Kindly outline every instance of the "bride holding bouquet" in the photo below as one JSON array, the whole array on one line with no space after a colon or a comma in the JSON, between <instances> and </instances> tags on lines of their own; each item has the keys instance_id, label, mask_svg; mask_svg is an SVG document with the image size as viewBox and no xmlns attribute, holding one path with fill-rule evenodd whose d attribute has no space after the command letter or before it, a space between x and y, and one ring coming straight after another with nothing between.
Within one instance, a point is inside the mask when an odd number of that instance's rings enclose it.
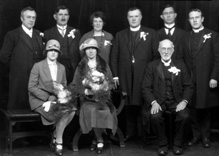
<instances>
[{"instance_id":1,"label":"bride holding bouquet","mask_svg":"<svg viewBox=\"0 0 219 156\"><path fill-rule=\"evenodd\" d=\"M80 99L80 112L79 116L80 126L83 134L89 133L92 129L94 131L95 137L92 141L91 145L90 150L96 150L97 154L101 153L104 146L104 142L102 134L105 129L109 129L112 130L112 133L115 134L117 129L117 119L116 110L112 103L110 99L110 93L113 86L112 75L109 67L105 61L98 55L99 49L97 41L93 38L89 38L81 44L80 49L85 55L79 64L76 70L72 84L74 91L78 92Z\"/></svg>"}]
</instances>

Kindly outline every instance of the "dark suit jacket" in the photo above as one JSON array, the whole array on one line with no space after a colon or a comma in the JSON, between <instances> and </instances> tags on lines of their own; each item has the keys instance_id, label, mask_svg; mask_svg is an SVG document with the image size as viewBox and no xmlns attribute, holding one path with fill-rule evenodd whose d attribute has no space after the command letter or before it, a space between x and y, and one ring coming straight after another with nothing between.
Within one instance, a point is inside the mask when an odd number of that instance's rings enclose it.
<instances>
[{"instance_id":1,"label":"dark suit jacket","mask_svg":"<svg viewBox=\"0 0 219 156\"><path fill-rule=\"evenodd\" d=\"M18 28L13 30L7 33L4 39L3 45L0 52L0 62L5 66L3 67L9 68L9 93L8 108L10 109L29 108L28 91L28 83L30 72L34 64L35 63L42 60L43 58L42 51L43 53L43 43L42 38L39 31L35 29L33 29L33 34L35 34L36 38L36 43L38 43L39 51L34 51L30 38L24 31L21 26Z\"/></svg>"},{"instance_id":2,"label":"dark suit jacket","mask_svg":"<svg viewBox=\"0 0 219 156\"><path fill-rule=\"evenodd\" d=\"M142 89L143 95L145 102L145 106L149 108L151 105L152 101L157 100L158 103L161 104L165 102L166 86L163 72L162 63L159 59L148 64L148 66L145 70L145 72L142 85ZM170 67L174 66L180 70L181 71L177 74L179 75L173 74L172 75L172 84L173 94L177 103L179 103L183 100L187 100L190 104L193 92L193 85L186 67L182 61L180 61L172 60Z\"/></svg>"},{"instance_id":3,"label":"dark suit jacket","mask_svg":"<svg viewBox=\"0 0 219 156\"><path fill-rule=\"evenodd\" d=\"M202 31L202 36L199 41L198 50L195 55L195 59L196 60L192 60L191 53L192 53L191 44L191 36L193 32L187 32L184 38L183 43L183 53L181 53L180 58L183 59L190 72L192 75L192 80L193 78L193 74L196 74L196 80L195 78L196 84L196 94L194 100L196 100L197 101L193 103L196 108L207 108L219 105L219 98L218 94L219 90L219 87L212 89L209 87L209 83L210 79L214 79L218 81L219 83L219 35L218 33L213 31L206 28ZM194 65L196 69L196 73L193 73L193 61L194 61ZM211 37L205 40L204 36L209 34Z\"/></svg>"},{"instance_id":4,"label":"dark suit jacket","mask_svg":"<svg viewBox=\"0 0 219 156\"><path fill-rule=\"evenodd\" d=\"M143 95L145 102L142 111L142 117L143 123L147 128L147 132L149 132L150 128L149 120L150 114L151 105L152 101L157 100L157 102L161 105L165 100L166 87L163 70L162 63L160 59L152 62L148 64L147 68L145 68L144 79L143 77L142 88ZM187 100L190 105L193 92L193 85L186 67L182 61L180 61L172 60L171 65L171 66L175 66L177 68L181 71L177 74L179 75L172 74L172 84L173 94L177 103L179 103L183 100Z\"/></svg>"},{"instance_id":5,"label":"dark suit jacket","mask_svg":"<svg viewBox=\"0 0 219 156\"><path fill-rule=\"evenodd\" d=\"M158 42L156 32L155 30L145 27L141 26L140 30L140 34L141 32L147 34L145 38L138 36L139 39L133 51L131 51L130 36L130 29L126 29L121 31L116 34L115 43L113 44L113 48L111 52L110 66L113 74L113 77L119 77L119 80L122 91L127 93L128 95L128 100L129 98L128 104L135 105L141 105L142 103L142 99L141 88L144 69L148 63L152 61L155 57L159 57L158 48ZM135 58L135 62L136 63L132 64L132 52L133 53Z\"/></svg>"},{"instance_id":6,"label":"dark suit jacket","mask_svg":"<svg viewBox=\"0 0 219 156\"><path fill-rule=\"evenodd\" d=\"M54 87L53 86L52 80L49 67L46 59L42 61L35 64L32 69L31 71L28 88L29 92L29 100L32 111L33 110L41 106L42 104L52 98L51 97L51 96L55 96L53 92ZM57 83L61 83L62 85L66 86L67 83L66 78L65 67L61 64L57 62L58 69L57 72Z\"/></svg>"},{"instance_id":7,"label":"dark suit jacket","mask_svg":"<svg viewBox=\"0 0 219 156\"><path fill-rule=\"evenodd\" d=\"M174 52L172 56L172 59L177 59L178 57L178 55L176 54L181 53L183 44L182 43L183 37L185 33L185 31L179 28L175 27L175 29L172 36L171 36L170 40L173 42L174 46ZM157 31L159 41L161 41L165 39L169 39L168 36L167 36L164 28L161 29Z\"/></svg>"},{"instance_id":8,"label":"dark suit jacket","mask_svg":"<svg viewBox=\"0 0 219 156\"><path fill-rule=\"evenodd\" d=\"M81 35L79 30L69 26L67 26L65 37L67 37L68 42L67 44L69 51L64 51L63 48L63 44L61 40L60 39L60 34L56 26L49 29L44 32L44 41L46 42L51 39L55 39L59 41L61 45L62 56L59 56L58 61L64 65L66 69L67 75L67 79L69 79L72 81L74 72L75 72L77 66L80 61L79 44L79 40L80 42ZM76 30L74 34L75 36L76 37L68 36L68 35L70 31L74 30L74 29ZM69 75L71 75L70 78L69 77ZM69 81L68 83L70 83ZM70 73L72 74L69 74Z\"/></svg>"}]
</instances>

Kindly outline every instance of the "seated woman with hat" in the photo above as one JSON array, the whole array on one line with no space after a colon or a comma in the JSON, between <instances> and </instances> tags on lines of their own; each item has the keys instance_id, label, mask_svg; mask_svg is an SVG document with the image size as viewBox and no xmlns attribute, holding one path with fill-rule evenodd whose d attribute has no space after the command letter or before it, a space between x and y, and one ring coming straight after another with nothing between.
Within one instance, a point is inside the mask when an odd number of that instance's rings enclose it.
<instances>
[{"instance_id":1,"label":"seated woman with hat","mask_svg":"<svg viewBox=\"0 0 219 156\"><path fill-rule=\"evenodd\" d=\"M99 154L101 153L104 146L104 142L102 134L107 129L112 130L112 133L115 134L117 129L117 119L116 110L112 103L110 99L110 92L113 86L112 74L109 67L105 61L98 55L99 49L97 41L93 38L89 38L82 43L80 49L85 55L79 64L77 68L75 73L74 78L71 84L76 91L79 95L80 99L80 111L79 116L80 126L83 134L89 133L92 129L94 131L95 137L92 141L91 145L90 150L95 150Z\"/></svg>"},{"instance_id":2,"label":"seated woman with hat","mask_svg":"<svg viewBox=\"0 0 219 156\"><path fill-rule=\"evenodd\" d=\"M45 48L44 55L48 56L40 62L35 63L31 71L30 75L28 88L29 92L29 99L31 110L35 111L41 115L42 123L45 125L54 125L55 129L51 141L50 146L52 150L54 150L55 154L59 156L63 156L63 149L62 145L63 141L63 133L66 127L70 122L73 118L75 113L76 107L72 106L61 110L62 106L66 106L65 103L69 102L70 98L70 92L66 89L64 87L67 83L65 69L65 67L57 61L58 56L61 55L60 46L59 42L56 40L49 40L46 45L46 50ZM53 108L60 109L61 111L59 113L55 112Z\"/></svg>"}]
</instances>

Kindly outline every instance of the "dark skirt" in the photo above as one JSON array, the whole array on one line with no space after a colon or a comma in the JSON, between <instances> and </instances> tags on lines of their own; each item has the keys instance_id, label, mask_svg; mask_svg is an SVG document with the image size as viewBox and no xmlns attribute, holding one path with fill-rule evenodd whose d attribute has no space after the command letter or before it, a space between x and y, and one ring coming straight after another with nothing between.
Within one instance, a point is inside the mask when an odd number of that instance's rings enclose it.
<instances>
[{"instance_id":1,"label":"dark skirt","mask_svg":"<svg viewBox=\"0 0 219 156\"><path fill-rule=\"evenodd\" d=\"M117 119L116 109L111 113L109 108L107 105L103 107L100 108L96 102L89 101L85 101L82 105L80 111L79 120L81 129L83 134L89 133L92 129L93 128L104 128L111 129L113 134L115 134L117 129L118 120Z\"/></svg>"}]
</instances>

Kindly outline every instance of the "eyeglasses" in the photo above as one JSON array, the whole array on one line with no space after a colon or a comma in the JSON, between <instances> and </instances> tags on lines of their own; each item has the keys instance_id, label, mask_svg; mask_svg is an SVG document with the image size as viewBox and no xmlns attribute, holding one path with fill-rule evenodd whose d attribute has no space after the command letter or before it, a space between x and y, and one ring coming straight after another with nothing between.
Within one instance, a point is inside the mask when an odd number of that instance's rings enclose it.
<instances>
[{"instance_id":1,"label":"eyeglasses","mask_svg":"<svg viewBox=\"0 0 219 156\"><path fill-rule=\"evenodd\" d=\"M171 47L167 48L163 47L159 49L162 51L160 52L164 52L162 53L167 52L169 52L167 53L172 52L173 48Z\"/></svg>"}]
</instances>

